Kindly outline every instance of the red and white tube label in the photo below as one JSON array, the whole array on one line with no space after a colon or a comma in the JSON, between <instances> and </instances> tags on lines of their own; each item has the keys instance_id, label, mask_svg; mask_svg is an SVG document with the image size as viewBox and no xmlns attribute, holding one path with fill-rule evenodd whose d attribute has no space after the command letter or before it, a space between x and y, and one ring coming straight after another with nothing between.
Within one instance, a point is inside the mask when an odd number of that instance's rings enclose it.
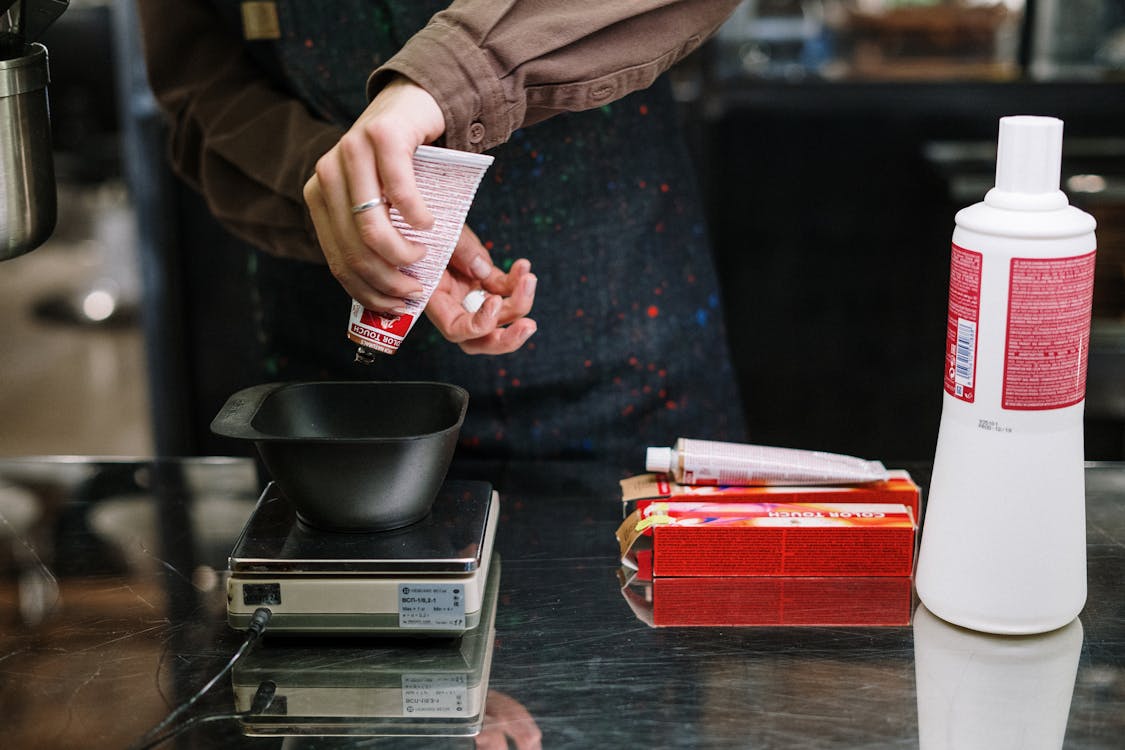
<instances>
[{"instance_id":1,"label":"red and white tube label","mask_svg":"<svg viewBox=\"0 0 1125 750\"><path fill-rule=\"evenodd\" d=\"M953 244L951 256L944 387L949 394L968 403L974 403L977 351L977 330L979 318L983 257L981 253L962 248Z\"/></svg>"},{"instance_id":2,"label":"red and white tube label","mask_svg":"<svg viewBox=\"0 0 1125 750\"><path fill-rule=\"evenodd\" d=\"M414 316L407 313L401 315L377 313L365 308L353 299L348 330L348 337L353 343L388 354L394 354L413 325Z\"/></svg>"},{"instance_id":3,"label":"red and white tube label","mask_svg":"<svg viewBox=\"0 0 1125 750\"><path fill-rule=\"evenodd\" d=\"M1013 258L1010 265L1009 296L1001 408L1011 410L1043 410L1067 407L1081 402L1085 396L1095 263L1095 251L1084 255L1061 258Z\"/></svg>"}]
</instances>

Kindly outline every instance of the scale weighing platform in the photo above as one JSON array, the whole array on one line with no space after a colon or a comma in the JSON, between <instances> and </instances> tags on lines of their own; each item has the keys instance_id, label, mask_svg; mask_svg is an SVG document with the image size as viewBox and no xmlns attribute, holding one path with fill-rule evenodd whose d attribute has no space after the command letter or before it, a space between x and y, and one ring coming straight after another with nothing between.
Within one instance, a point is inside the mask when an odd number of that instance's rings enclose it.
<instances>
[{"instance_id":1,"label":"scale weighing platform","mask_svg":"<svg viewBox=\"0 0 1125 750\"><path fill-rule=\"evenodd\" d=\"M230 555L227 595L228 623L236 629L246 629L256 608L267 607L272 613L268 632L295 634L384 634L430 636L459 636L479 625L497 524L498 495L487 482L449 480L440 488L428 517L404 528L370 533L342 533L317 530L303 523L275 483L268 484Z\"/></svg>"}]
</instances>

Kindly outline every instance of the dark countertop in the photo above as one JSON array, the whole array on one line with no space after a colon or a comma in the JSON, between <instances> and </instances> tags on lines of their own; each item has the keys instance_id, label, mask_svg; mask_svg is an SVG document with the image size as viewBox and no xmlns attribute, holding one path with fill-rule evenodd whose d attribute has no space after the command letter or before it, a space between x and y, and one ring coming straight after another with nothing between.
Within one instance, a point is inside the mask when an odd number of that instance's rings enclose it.
<instances>
[{"instance_id":1,"label":"dark countertop","mask_svg":"<svg viewBox=\"0 0 1125 750\"><path fill-rule=\"evenodd\" d=\"M480 747L504 747L498 732L541 734L543 747L776 748L1119 748L1125 726L1125 463L1088 465L1089 598L1078 624L1041 638L995 638L961 631L916 613L914 627L649 628L636 618L620 592L614 531L621 519L616 483L623 471L578 463L456 468L457 475L487 478L502 491L498 549L502 563L488 709L511 720L488 718ZM126 747L216 674L236 651L243 637L225 625L225 559L262 488L252 462L234 459L160 461L30 458L0 460L0 709L5 747ZM237 719L203 723L165 747L474 747L473 739L265 739L245 737ZM235 705L229 676L191 709L187 716L230 713ZM341 643L309 639L299 646L311 658ZM911 473L925 487L926 469L917 465ZM260 649L280 648L268 636Z\"/></svg>"}]
</instances>

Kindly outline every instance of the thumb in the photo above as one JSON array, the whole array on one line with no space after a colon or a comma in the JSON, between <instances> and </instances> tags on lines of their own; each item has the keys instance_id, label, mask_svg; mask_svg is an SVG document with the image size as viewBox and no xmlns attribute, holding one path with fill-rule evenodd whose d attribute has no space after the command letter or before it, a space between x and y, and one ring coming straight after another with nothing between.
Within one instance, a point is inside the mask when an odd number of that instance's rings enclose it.
<instances>
[{"instance_id":1,"label":"thumb","mask_svg":"<svg viewBox=\"0 0 1125 750\"><path fill-rule=\"evenodd\" d=\"M464 276L482 281L488 278L492 274L493 266L490 255L477 236L468 226L464 226L450 260L450 265Z\"/></svg>"}]
</instances>

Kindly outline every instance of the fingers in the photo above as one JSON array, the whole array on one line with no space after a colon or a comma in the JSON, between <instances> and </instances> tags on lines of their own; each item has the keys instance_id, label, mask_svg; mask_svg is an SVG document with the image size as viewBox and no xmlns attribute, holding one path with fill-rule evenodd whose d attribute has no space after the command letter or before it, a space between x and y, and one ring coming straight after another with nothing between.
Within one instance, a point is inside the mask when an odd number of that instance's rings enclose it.
<instances>
[{"instance_id":1,"label":"fingers","mask_svg":"<svg viewBox=\"0 0 1125 750\"><path fill-rule=\"evenodd\" d=\"M537 325L532 319L523 318L506 327L498 328L483 336L459 342L460 348L466 353L471 355L482 354L495 355L508 354L518 350L537 331Z\"/></svg>"},{"instance_id":2,"label":"fingers","mask_svg":"<svg viewBox=\"0 0 1125 750\"><path fill-rule=\"evenodd\" d=\"M457 344L468 354L507 354L518 350L537 330L536 321L523 316L506 326L500 326L498 322L499 299L494 297L487 301L477 313L471 315L463 310L448 294L435 293L426 310L427 316L446 339Z\"/></svg>"},{"instance_id":3,"label":"fingers","mask_svg":"<svg viewBox=\"0 0 1125 750\"><path fill-rule=\"evenodd\" d=\"M474 279L487 292L505 298L504 308L500 317L500 325L504 325L528 313L533 302L537 279L530 273L531 263L526 259L518 259L512 265L510 271L506 273L494 265L488 252L477 236L469 227L464 226L449 263L452 268L466 278Z\"/></svg>"},{"instance_id":4,"label":"fingers","mask_svg":"<svg viewBox=\"0 0 1125 750\"><path fill-rule=\"evenodd\" d=\"M485 291L505 297L517 296L522 291L534 296L534 280L526 289L524 278L530 274L531 263L526 259L517 259L507 273L494 265L489 253L477 236L468 226L464 226L451 258L449 265L465 277L475 279Z\"/></svg>"},{"instance_id":5,"label":"fingers","mask_svg":"<svg viewBox=\"0 0 1125 750\"><path fill-rule=\"evenodd\" d=\"M344 135L336 148L348 193L349 206L381 198L386 202L386 206L352 215L360 236L369 247L376 250L384 239L383 230L389 224L388 209L393 205L405 221L416 229L425 230L432 228L433 218L416 184L413 167L413 147L409 142L398 139L394 133L381 128L381 120L375 120L353 129ZM418 258L398 258L401 264L412 262Z\"/></svg>"},{"instance_id":6,"label":"fingers","mask_svg":"<svg viewBox=\"0 0 1125 750\"><path fill-rule=\"evenodd\" d=\"M513 265L513 271L506 275L494 288L507 296L489 293L475 313L463 307L463 298L474 288L464 281L457 280L456 271L448 271L430 299L426 311L429 318L447 340L459 344L466 353L500 354L515 351L537 330L536 322L527 317L533 307L537 280L529 271L530 265L526 260Z\"/></svg>"},{"instance_id":7,"label":"fingers","mask_svg":"<svg viewBox=\"0 0 1125 750\"><path fill-rule=\"evenodd\" d=\"M486 249L472 230L465 226L462 231L450 261L449 268L427 306L426 314L446 339L459 345L469 354L502 354L518 350L537 329L535 322L527 317L534 303L537 279L530 271L530 262L525 259L516 260L507 274L494 265ZM477 289L489 293L475 313L461 304L466 295Z\"/></svg>"},{"instance_id":8,"label":"fingers","mask_svg":"<svg viewBox=\"0 0 1125 750\"><path fill-rule=\"evenodd\" d=\"M388 204L394 205L397 214L415 229L431 229L434 220L414 180L413 157L416 147L441 135L445 123L440 108L429 93L405 79L395 79L383 89L335 146L318 160L313 176L306 185L305 196L323 252L334 275L353 297L370 309L385 312L397 311L403 300L422 291L421 284L398 270L419 260L427 253L424 246L409 240L392 225ZM386 203L355 213L351 207L380 199Z\"/></svg>"},{"instance_id":9,"label":"fingers","mask_svg":"<svg viewBox=\"0 0 1125 750\"><path fill-rule=\"evenodd\" d=\"M502 304L498 315L499 325L506 325L528 314L533 306L537 284L537 277L526 269L523 273L518 275L511 284L506 284L504 290L493 294L501 294Z\"/></svg>"},{"instance_id":10,"label":"fingers","mask_svg":"<svg viewBox=\"0 0 1125 750\"><path fill-rule=\"evenodd\" d=\"M343 213L329 203L324 194L324 186L317 174L305 185L305 197L320 245L332 273L351 296L369 309L376 311L402 313L403 300L420 293L423 288L418 281L401 272L396 264L369 250L359 238L356 228L350 217L350 208L345 207ZM388 231L404 243L403 238L387 220Z\"/></svg>"},{"instance_id":11,"label":"fingers","mask_svg":"<svg viewBox=\"0 0 1125 750\"><path fill-rule=\"evenodd\" d=\"M494 270L499 271L493 264L487 250L476 235L467 225L463 227L457 243L451 256L449 265L464 276L482 282L490 277Z\"/></svg>"},{"instance_id":12,"label":"fingers","mask_svg":"<svg viewBox=\"0 0 1125 750\"><path fill-rule=\"evenodd\" d=\"M460 289L452 293L448 285L441 285L430 299L426 312L431 321L446 339L461 346L468 353L483 353L496 354L509 353L519 348L537 329L536 322L526 316L531 306L531 300L514 301L490 295L476 313L469 313L461 306ZM523 312L515 312L517 303Z\"/></svg>"},{"instance_id":13,"label":"fingers","mask_svg":"<svg viewBox=\"0 0 1125 750\"><path fill-rule=\"evenodd\" d=\"M423 198L415 180L413 165L414 146L407 143L400 144L391 142L377 133L369 133L379 168L379 179L382 184L383 195L411 227L424 231L432 228L434 219Z\"/></svg>"},{"instance_id":14,"label":"fingers","mask_svg":"<svg viewBox=\"0 0 1125 750\"><path fill-rule=\"evenodd\" d=\"M537 277L530 273L530 264L524 261L513 265L513 270L507 274L496 270L497 280L489 279L482 283L481 290L488 293L481 304L482 308L490 304L495 305L496 315L496 325L507 325L529 313L534 303Z\"/></svg>"},{"instance_id":15,"label":"fingers","mask_svg":"<svg viewBox=\"0 0 1125 750\"><path fill-rule=\"evenodd\" d=\"M395 266L408 265L424 257L426 250L423 245L409 241L392 225L387 206L381 206L359 213L352 213L351 206L381 197L375 177L375 166L369 151L365 152L353 134L349 133L342 138L339 144L318 160L315 174L333 231L345 251L358 251L365 248ZM352 181L366 185L354 189L370 192L353 192ZM354 159L361 158L364 153L367 158L363 164L357 164ZM357 173L368 173L368 177L361 179ZM346 154L345 143L351 152Z\"/></svg>"},{"instance_id":16,"label":"fingers","mask_svg":"<svg viewBox=\"0 0 1125 750\"><path fill-rule=\"evenodd\" d=\"M376 96L357 122L374 152L382 193L395 207L405 221L418 230L432 229L434 219L416 185L413 169L413 157L417 146L434 141L445 130L444 115L436 100L425 90L404 77L395 77Z\"/></svg>"}]
</instances>

